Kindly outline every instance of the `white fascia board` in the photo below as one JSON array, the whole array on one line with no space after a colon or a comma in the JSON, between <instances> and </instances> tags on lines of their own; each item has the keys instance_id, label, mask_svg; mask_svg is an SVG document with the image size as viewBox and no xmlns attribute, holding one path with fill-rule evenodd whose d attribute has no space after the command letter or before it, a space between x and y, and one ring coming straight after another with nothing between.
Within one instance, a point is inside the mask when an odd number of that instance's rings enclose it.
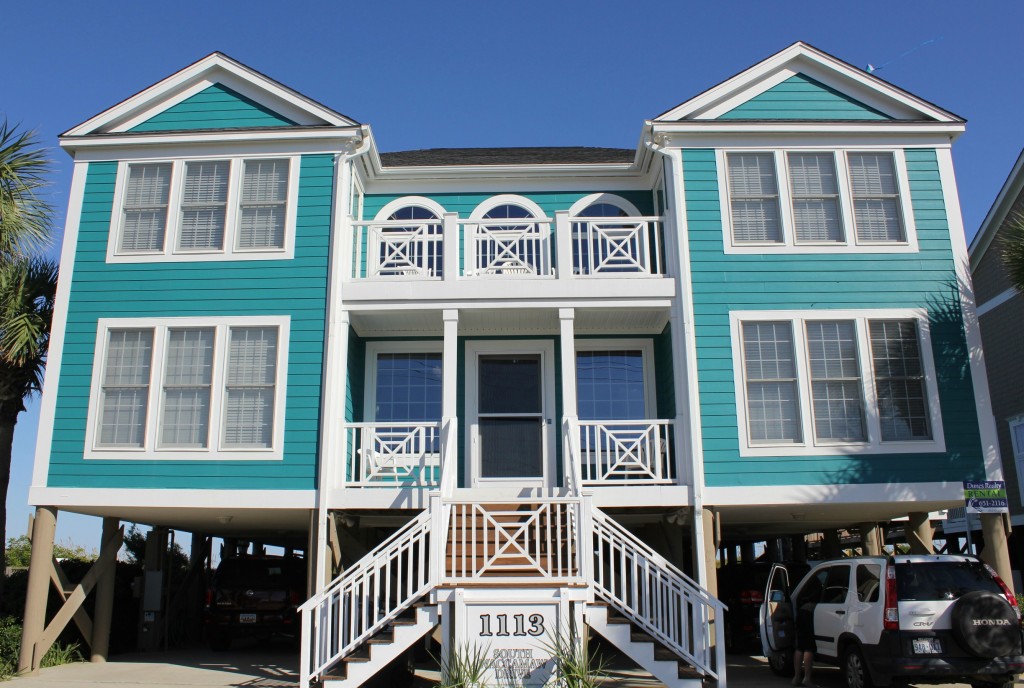
<instances>
[{"instance_id":1,"label":"white fascia board","mask_svg":"<svg viewBox=\"0 0 1024 688\"><path fill-rule=\"evenodd\" d=\"M29 489L29 506L82 507L136 507L159 508L210 508L307 509L315 508L315 490L254 490L107 488L71 488L34 486Z\"/></svg>"},{"instance_id":2,"label":"white fascia board","mask_svg":"<svg viewBox=\"0 0 1024 688\"><path fill-rule=\"evenodd\" d=\"M800 71L891 116L904 115L910 110L926 118L944 122L962 121L959 117L864 71L846 63L803 42L798 42L657 117L658 122L713 116L716 107L740 94L748 99L757 95L760 83L780 71L791 68L793 74ZM846 82L840 85L837 80Z\"/></svg>"},{"instance_id":3,"label":"white fascia board","mask_svg":"<svg viewBox=\"0 0 1024 688\"><path fill-rule=\"evenodd\" d=\"M215 52L147 88L65 132L64 136L77 136L95 133L99 131L114 131L140 114L158 106L164 109L174 102L174 97L193 84L209 77L231 80L233 84L225 84L232 88L239 86L250 92L247 96L252 97L252 93L267 94L274 103L274 111L300 124L324 124L343 127L356 125L356 122L304 96L276 81L220 53ZM258 103L267 98L254 98Z\"/></svg>"},{"instance_id":4,"label":"white fascia board","mask_svg":"<svg viewBox=\"0 0 1024 688\"><path fill-rule=\"evenodd\" d=\"M886 120L833 122L829 121L798 121L778 120L753 122L738 120L686 120L677 122L653 122L653 133L670 136L691 134L815 134L838 135L941 136L953 141L965 131L965 122L914 122Z\"/></svg>"},{"instance_id":5,"label":"white fascia board","mask_svg":"<svg viewBox=\"0 0 1024 688\"><path fill-rule=\"evenodd\" d=\"M826 150L851 149L879 149L894 150L919 148L938 149L950 149L953 139L946 133L903 134L879 131L859 133L810 133L794 131L782 133L748 132L707 133L695 130L660 135L658 139L664 141L665 148L685 148L746 149L763 148L767 150L813 149Z\"/></svg>"},{"instance_id":6,"label":"white fascia board","mask_svg":"<svg viewBox=\"0 0 1024 688\"><path fill-rule=\"evenodd\" d=\"M356 127L339 128L335 127L304 127L300 128L275 128L260 130L205 131L201 132L164 132L149 134L135 134L92 136L63 136L59 138L59 146L73 155L80 151L95 149L109 150L115 148L189 144L206 146L216 144L268 142L274 141L287 142L314 141L325 142L336 142L341 145L359 137L362 128Z\"/></svg>"},{"instance_id":7,"label":"white fascia board","mask_svg":"<svg viewBox=\"0 0 1024 688\"><path fill-rule=\"evenodd\" d=\"M787 485L724 487L705 486L705 504L716 506L795 505L849 504L891 502L940 501L963 502L963 483L941 482L926 483L886 483L814 485Z\"/></svg>"},{"instance_id":8,"label":"white fascia board","mask_svg":"<svg viewBox=\"0 0 1024 688\"><path fill-rule=\"evenodd\" d=\"M1014 204L1024 188L1024 150L1022 150L1013 167L981 225L969 248L970 265L972 273L977 267L993 242L998 231L1007 217Z\"/></svg>"},{"instance_id":9,"label":"white fascia board","mask_svg":"<svg viewBox=\"0 0 1024 688\"><path fill-rule=\"evenodd\" d=\"M377 182L434 180L443 179L459 180L500 179L527 179L535 181L547 178L553 179L570 178L604 178L610 176L634 176L641 173L634 163L607 163L605 164L523 165L486 165L399 167L374 170L373 180Z\"/></svg>"}]
</instances>

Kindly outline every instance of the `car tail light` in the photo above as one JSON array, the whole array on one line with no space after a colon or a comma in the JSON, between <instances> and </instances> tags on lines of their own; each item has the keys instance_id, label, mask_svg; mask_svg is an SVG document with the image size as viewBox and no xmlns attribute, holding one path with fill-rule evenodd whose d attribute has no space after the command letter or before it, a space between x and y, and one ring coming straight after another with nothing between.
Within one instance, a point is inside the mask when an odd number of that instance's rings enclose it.
<instances>
[{"instance_id":1,"label":"car tail light","mask_svg":"<svg viewBox=\"0 0 1024 688\"><path fill-rule=\"evenodd\" d=\"M740 592L740 602L744 604L762 604L764 600L763 592L758 590L746 590Z\"/></svg>"},{"instance_id":2,"label":"car tail light","mask_svg":"<svg viewBox=\"0 0 1024 688\"><path fill-rule=\"evenodd\" d=\"M890 565L886 569L885 603L883 621L883 625L886 630L899 630L899 617L895 567Z\"/></svg>"},{"instance_id":3,"label":"car tail light","mask_svg":"<svg viewBox=\"0 0 1024 688\"><path fill-rule=\"evenodd\" d=\"M1006 597L1007 601L1015 611L1019 622L1021 621L1021 613L1017 603L1016 597L1014 594L992 567L987 564L984 564L985 569L992 577L1000 587L1004 596Z\"/></svg>"},{"instance_id":4,"label":"car tail light","mask_svg":"<svg viewBox=\"0 0 1024 688\"><path fill-rule=\"evenodd\" d=\"M207 589L205 592L205 597L204 599L206 607L212 605L213 601L213 593L212 589Z\"/></svg>"}]
</instances>

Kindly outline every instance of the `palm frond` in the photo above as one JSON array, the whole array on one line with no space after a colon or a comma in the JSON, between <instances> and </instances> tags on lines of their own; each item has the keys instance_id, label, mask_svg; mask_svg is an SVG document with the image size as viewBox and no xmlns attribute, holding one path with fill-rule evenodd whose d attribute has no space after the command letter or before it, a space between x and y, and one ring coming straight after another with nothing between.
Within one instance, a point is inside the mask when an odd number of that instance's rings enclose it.
<instances>
[{"instance_id":1,"label":"palm frond","mask_svg":"<svg viewBox=\"0 0 1024 688\"><path fill-rule=\"evenodd\" d=\"M45 361L55 298L58 269L55 263L46 260L21 258L0 265L0 361L9 366L39 368L40 372Z\"/></svg>"},{"instance_id":2,"label":"palm frond","mask_svg":"<svg viewBox=\"0 0 1024 688\"><path fill-rule=\"evenodd\" d=\"M12 256L24 253L43 244L50 238L53 207L39 195L40 190L48 186L52 165L47 149L40 147L35 131L19 131L5 120L0 125L0 256Z\"/></svg>"},{"instance_id":3,"label":"palm frond","mask_svg":"<svg viewBox=\"0 0 1024 688\"><path fill-rule=\"evenodd\" d=\"M1000 247L1002 260L1009 273L1010 278L1019 290L1024 291L1024 214L1018 212L1012 214L1000 232Z\"/></svg>"}]
</instances>

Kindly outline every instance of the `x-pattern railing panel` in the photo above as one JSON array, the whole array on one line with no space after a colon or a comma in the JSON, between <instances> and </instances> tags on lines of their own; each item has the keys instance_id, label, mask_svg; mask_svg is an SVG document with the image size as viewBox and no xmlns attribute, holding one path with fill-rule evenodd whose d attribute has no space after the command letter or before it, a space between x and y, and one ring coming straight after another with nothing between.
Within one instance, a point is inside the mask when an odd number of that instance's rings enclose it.
<instances>
[{"instance_id":1,"label":"x-pattern railing panel","mask_svg":"<svg viewBox=\"0 0 1024 688\"><path fill-rule=\"evenodd\" d=\"M373 223L359 223L355 224L356 275L363 274L369 277L387 277L404 276L443 277L443 222L437 221L393 220Z\"/></svg>"},{"instance_id":2,"label":"x-pattern railing panel","mask_svg":"<svg viewBox=\"0 0 1024 688\"><path fill-rule=\"evenodd\" d=\"M574 218L572 223L573 229L573 267L576 274L585 276L605 273L622 274L636 273L643 275L660 274L660 221L655 218Z\"/></svg>"},{"instance_id":3,"label":"x-pattern railing panel","mask_svg":"<svg viewBox=\"0 0 1024 688\"><path fill-rule=\"evenodd\" d=\"M496 221L491 220L470 226L475 250L475 272L481 275L501 274L506 275L544 276L552 274L551 263L551 238L550 227L547 222L520 220Z\"/></svg>"},{"instance_id":4,"label":"x-pattern railing panel","mask_svg":"<svg viewBox=\"0 0 1024 688\"><path fill-rule=\"evenodd\" d=\"M439 470L441 461L440 426L436 423L360 423L347 425L348 439L347 484L354 486L397 487L436 487L440 481Z\"/></svg>"},{"instance_id":5,"label":"x-pattern railing panel","mask_svg":"<svg viewBox=\"0 0 1024 688\"><path fill-rule=\"evenodd\" d=\"M661 420L613 421L579 421L581 472L583 483L589 485L632 483L673 483L671 439L671 421Z\"/></svg>"}]
</instances>

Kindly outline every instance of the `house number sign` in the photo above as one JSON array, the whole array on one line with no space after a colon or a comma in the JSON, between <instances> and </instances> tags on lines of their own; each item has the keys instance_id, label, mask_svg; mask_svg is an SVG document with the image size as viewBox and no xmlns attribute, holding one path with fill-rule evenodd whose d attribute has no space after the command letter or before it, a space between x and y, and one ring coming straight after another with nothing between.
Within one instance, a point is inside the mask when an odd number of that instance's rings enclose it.
<instances>
[{"instance_id":1,"label":"house number sign","mask_svg":"<svg viewBox=\"0 0 1024 688\"><path fill-rule=\"evenodd\" d=\"M468 605L469 634L473 643L482 648L486 648L490 667L487 685L506 687L515 686L544 686L552 677L553 665L550 646L554 644L558 627L558 604L540 604L518 603L514 604L478 604Z\"/></svg>"}]
</instances>

